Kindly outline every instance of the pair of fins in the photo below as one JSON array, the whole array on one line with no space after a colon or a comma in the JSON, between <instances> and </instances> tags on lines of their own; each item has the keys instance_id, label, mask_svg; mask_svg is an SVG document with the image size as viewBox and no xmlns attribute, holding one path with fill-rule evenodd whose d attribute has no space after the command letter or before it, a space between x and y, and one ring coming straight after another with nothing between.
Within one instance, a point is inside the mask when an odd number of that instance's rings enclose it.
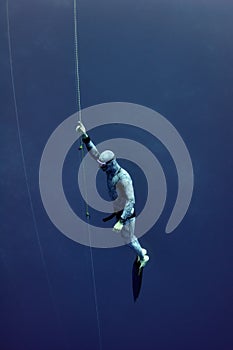
<instances>
[{"instance_id":1,"label":"pair of fins","mask_svg":"<svg viewBox=\"0 0 233 350\"><path fill-rule=\"evenodd\" d=\"M136 257L136 258L133 264L132 273L132 285L134 301L135 303L138 298L140 293L140 292L142 284L143 272L145 266L142 267L141 264L139 257Z\"/></svg>"}]
</instances>

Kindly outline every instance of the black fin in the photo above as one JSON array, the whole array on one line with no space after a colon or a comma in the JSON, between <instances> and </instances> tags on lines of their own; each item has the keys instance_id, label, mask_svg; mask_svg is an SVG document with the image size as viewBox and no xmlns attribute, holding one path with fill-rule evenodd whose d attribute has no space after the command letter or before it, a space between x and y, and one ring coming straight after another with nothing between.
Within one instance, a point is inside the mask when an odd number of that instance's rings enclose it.
<instances>
[{"instance_id":1,"label":"black fin","mask_svg":"<svg viewBox=\"0 0 233 350\"><path fill-rule=\"evenodd\" d=\"M132 272L132 283L134 302L138 299L140 292L142 284L143 270L143 268L140 268L140 262L137 256L136 258L133 265Z\"/></svg>"}]
</instances>

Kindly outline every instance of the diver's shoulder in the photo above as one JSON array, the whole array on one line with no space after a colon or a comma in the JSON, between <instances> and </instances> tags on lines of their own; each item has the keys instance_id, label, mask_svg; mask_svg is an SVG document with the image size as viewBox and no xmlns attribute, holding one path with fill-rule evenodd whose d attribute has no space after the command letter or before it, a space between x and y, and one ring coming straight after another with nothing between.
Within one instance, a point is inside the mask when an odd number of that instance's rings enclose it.
<instances>
[{"instance_id":1,"label":"diver's shoulder","mask_svg":"<svg viewBox=\"0 0 233 350\"><path fill-rule=\"evenodd\" d=\"M123 178L125 179L128 178L126 179L131 180L131 177L129 173L123 168L121 168L119 173L119 177L123 179Z\"/></svg>"}]
</instances>

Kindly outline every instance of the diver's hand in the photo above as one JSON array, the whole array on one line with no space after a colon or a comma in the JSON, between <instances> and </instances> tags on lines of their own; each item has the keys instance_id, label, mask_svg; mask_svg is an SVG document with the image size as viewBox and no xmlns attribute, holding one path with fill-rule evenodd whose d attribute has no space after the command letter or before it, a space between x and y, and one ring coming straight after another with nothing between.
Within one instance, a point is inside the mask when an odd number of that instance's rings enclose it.
<instances>
[{"instance_id":1,"label":"diver's hand","mask_svg":"<svg viewBox=\"0 0 233 350\"><path fill-rule=\"evenodd\" d=\"M76 132L79 132L83 135L88 135L86 133L86 129L82 123L83 122L79 121L77 127L76 128Z\"/></svg>"},{"instance_id":2,"label":"diver's hand","mask_svg":"<svg viewBox=\"0 0 233 350\"><path fill-rule=\"evenodd\" d=\"M123 227L123 223L122 223L119 221L114 225L113 230L113 231L118 232L120 232L121 231Z\"/></svg>"}]
</instances>

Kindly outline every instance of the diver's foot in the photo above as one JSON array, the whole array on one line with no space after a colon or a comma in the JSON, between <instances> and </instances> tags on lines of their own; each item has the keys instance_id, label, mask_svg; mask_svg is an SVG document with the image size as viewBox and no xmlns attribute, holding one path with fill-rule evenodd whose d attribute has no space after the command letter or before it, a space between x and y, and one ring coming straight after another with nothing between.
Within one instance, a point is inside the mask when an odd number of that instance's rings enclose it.
<instances>
[{"instance_id":1,"label":"diver's foot","mask_svg":"<svg viewBox=\"0 0 233 350\"><path fill-rule=\"evenodd\" d=\"M143 248L142 249L143 256L145 256L147 254L147 250Z\"/></svg>"},{"instance_id":2,"label":"diver's foot","mask_svg":"<svg viewBox=\"0 0 233 350\"><path fill-rule=\"evenodd\" d=\"M144 257L143 258L139 258L140 265L139 268L141 269L145 267L145 266L149 260L149 256L148 255L144 255Z\"/></svg>"}]
</instances>

